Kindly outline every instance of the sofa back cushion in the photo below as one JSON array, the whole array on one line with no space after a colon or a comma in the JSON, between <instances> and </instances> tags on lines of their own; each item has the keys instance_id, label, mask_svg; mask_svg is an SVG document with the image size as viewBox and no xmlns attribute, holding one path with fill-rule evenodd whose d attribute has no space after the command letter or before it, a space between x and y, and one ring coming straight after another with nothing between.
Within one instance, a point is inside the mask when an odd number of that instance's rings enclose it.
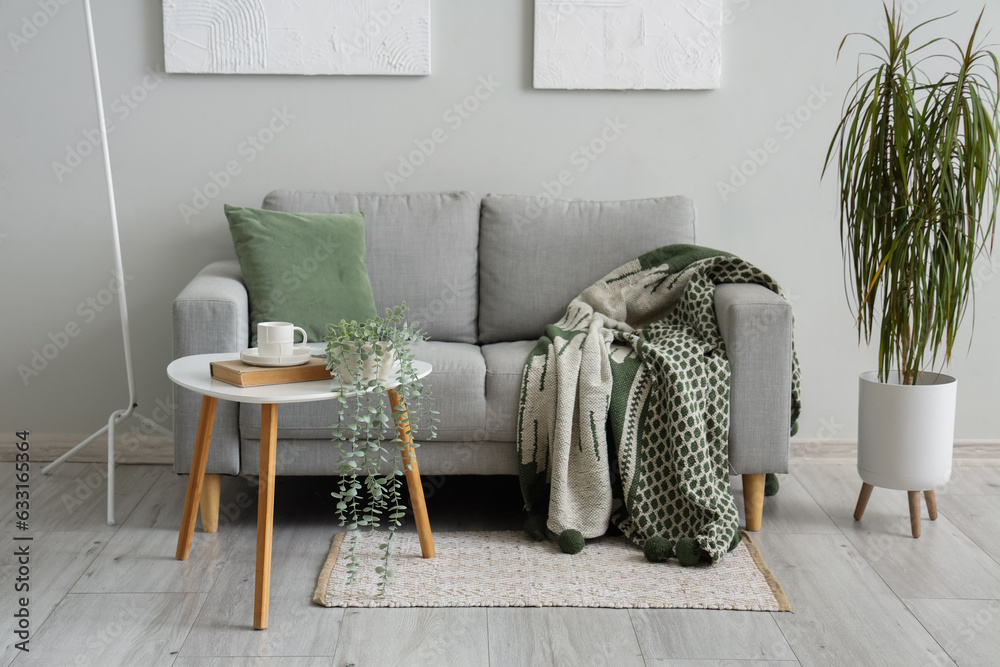
<instances>
[{"instance_id":1,"label":"sofa back cushion","mask_svg":"<svg viewBox=\"0 0 1000 667\"><path fill-rule=\"evenodd\" d=\"M251 347L258 347L257 329L261 322L287 321L301 327L312 343L323 341L329 320L368 320L376 314L366 263L364 220L360 213L338 214L294 213L224 205L249 300L251 336Z\"/></svg>"},{"instance_id":2,"label":"sofa back cushion","mask_svg":"<svg viewBox=\"0 0 1000 667\"><path fill-rule=\"evenodd\" d=\"M483 198L480 227L479 342L486 343L534 339L541 335L545 326L560 320L571 300L615 268L644 253L664 245L695 242L695 209L693 199L681 196L637 200L596 202L555 200L549 198L506 195L489 195Z\"/></svg>"},{"instance_id":3,"label":"sofa back cushion","mask_svg":"<svg viewBox=\"0 0 1000 667\"><path fill-rule=\"evenodd\" d=\"M409 321L417 321L433 340L472 343L477 340L477 257L480 199L469 193L459 192L388 195L372 194L349 194L303 191L278 190L267 194L262 208L298 213L344 213L360 211L364 214L368 271L378 315L383 315L386 308L406 301Z\"/></svg>"}]
</instances>

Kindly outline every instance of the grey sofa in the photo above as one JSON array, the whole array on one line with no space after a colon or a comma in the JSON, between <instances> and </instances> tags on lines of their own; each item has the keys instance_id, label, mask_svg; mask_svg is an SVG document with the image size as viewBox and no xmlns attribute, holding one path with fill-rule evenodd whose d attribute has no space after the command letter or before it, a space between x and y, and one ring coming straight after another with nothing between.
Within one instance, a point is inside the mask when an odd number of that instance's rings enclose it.
<instances>
[{"instance_id":1,"label":"grey sofa","mask_svg":"<svg viewBox=\"0 0 1000 667\"><path fill-rule=\"evenodd\" d=\"M432 339L416 348L416 356L434 365L429 381L441 419L436 440L417 450L421 474L516 474L515 426L522 369L527 355L546 325L559 319L572 298L620 264L661 245L696 242L694 203L685 196L613 202L581 202L517 196L477 196L462 192L392 195L275 191L266 196L262 207L286 211L328 213L362 210L366 220L367 263L378 312L406 300L411 320L418 320ZM788 471L793 316L789 304L769 290L755 285L721 285L716 292L716 310L732 367L729 454L733 474L743 474L748 529L759 530L764 473ZM248 298L236 260L209 264L183 290L173 304L174 357L211 352L236 352L248 347L250 338ZM283 405L279 413L277 475L328 475L336 469L336 448L329 445L335 402ZM259 469L260 410L255 406L221 402L218 407L206 471L207 475L256 475ZM187 390L175 388L175 472L189 472L201 398ZM218 508L218 477L205 490L216 495L202 506ZM218 517L203 516L203 524L213 526Z\"/></svg>"}]
</instances>

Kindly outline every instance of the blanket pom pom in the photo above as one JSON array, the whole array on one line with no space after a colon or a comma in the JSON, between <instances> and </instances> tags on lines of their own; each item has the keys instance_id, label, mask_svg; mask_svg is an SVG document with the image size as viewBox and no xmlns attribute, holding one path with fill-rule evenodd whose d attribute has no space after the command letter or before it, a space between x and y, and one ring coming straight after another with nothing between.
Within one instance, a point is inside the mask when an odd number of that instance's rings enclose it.
<instances>
[{"instance_id":1,"label":"blanket pom pom","mask_svg":"<svg viewBox=\"0 0 1000 667\"><path fill-rule=\"evenodd\" d=\"M649 562L657 563L666 561L674 555L674 551L675 543L671 540L661 537L654 537L647 539L643 547L643 551L646 558Z\"/></svg>"},{"instance_id":2,"label":"blanket pom pom","mask_svg":"<svg viewBox=\"0 0 1000 667\"><path fill-rule=\"evenodd\" d=\"M533 540L540 541L548 539L546 523L546 518L541 515L530 515L524 524L524 529L528 536Z\"/></svg>"},{"instance_id":3,"label":"blanket pom pom","mask_svg":"<svg viewBox=\"0 0 1000 667\"><path fill-rule=\"evenodd\" d=\"M675 548L675 552L679 562L683 566L689 566L696 565L706 553L701 549L693 538L685 537L678 540Z\"/></svg>"},{"instance_id":4,"label":"blanket pom pom","mask_svg":"<svg viewBox=\"0 0 1000 667\"><path fill-rule=\"evenodd\" d=\"M765 485L764 492L765 496L772 496L777 494L779 489L779 482L775 473L767 473L765 479Z\"/></svg>"},{"instance_id":5,"label":"blanket pom pom","mask_svg":"<svg viewBox=\"0 0 1000 667\"><path fill-rule=\"evenodd\" d=\"M566 529L558 536L558 545L563 552L569 554L575 554L581 552L585 545L585 541L580 531L573 529Z\"/></svg>"}]
</instances>

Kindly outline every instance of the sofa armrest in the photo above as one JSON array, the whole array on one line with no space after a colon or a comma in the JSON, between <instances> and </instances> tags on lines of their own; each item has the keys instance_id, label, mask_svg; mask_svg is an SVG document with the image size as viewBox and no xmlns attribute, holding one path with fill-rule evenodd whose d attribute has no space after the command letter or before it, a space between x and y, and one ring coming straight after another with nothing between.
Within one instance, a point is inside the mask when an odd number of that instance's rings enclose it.
<instances>
[{"instance_id":1,"label":"sofa armrest","mask_svg":"<svg viewBox=\"0 0 1000 667\"><path fill-rule=\"evenodd\" d=\"M717 286L715 293L715 313L726 346L731 368L729 457L732 473L743 474L787 472L789 456L792 371L792 308L782 297L761 285L751 284L724 284Z\"/></svg>"},{"instance_id":2,"label":"sofa armrest","mask_svg":"<svg viewBox=\"0 0 1000 667\"><path fill-rule=\"evenodd\" d=\"M249 342L249 307L247 291L242 279L238 262L234 260L216 262L208 266L195 276L176 298L173 303L173 336L174 358L196 354L219 352L237 352L246 348Z\"/></svg>"},{"instance_id":3,"label":"sofa armrest","mask_svg":"<svg viewBox=\"0 0 1000 667\"><path fill-rule=\"evenodd\" d=\"M247 293L237 260L212 263L194 277L173 302L173 358L204 353L237 352L249 345L249 306ZM217 408L206 472L210 474L239 474L239 404L221 400ZM180 473L189 473L202 398L194 392L174 386L174 471Z\"/></svg>"}]
</instances>

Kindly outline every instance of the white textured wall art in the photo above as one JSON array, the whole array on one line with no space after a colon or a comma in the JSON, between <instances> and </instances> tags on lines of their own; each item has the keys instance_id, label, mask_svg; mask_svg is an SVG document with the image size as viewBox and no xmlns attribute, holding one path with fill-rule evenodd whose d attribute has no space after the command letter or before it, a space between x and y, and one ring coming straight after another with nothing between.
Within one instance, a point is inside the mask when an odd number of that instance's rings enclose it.
<instances>
[{"instance_id":1,"label":"white textured wall art","mask_svg":"<svg viewBox=\"0 0 1000 667\"><path fill-rule=\"evenodd\" d=\"M536 0L535 25L534 88L590 89L699 89L718 88L721 74L721 0Z\"/></svg>"},{"instance_id":2,"label":"white textured wall art","mask_svg":"<svg viewBox=\"0 0 1000 667\"><path fill-rule=\"evenodd\" d=\"M430 75L430 39L429 0L163 0L165 57L166 71L176 73L417 75Z\"/></svg>"}]
</instances>

